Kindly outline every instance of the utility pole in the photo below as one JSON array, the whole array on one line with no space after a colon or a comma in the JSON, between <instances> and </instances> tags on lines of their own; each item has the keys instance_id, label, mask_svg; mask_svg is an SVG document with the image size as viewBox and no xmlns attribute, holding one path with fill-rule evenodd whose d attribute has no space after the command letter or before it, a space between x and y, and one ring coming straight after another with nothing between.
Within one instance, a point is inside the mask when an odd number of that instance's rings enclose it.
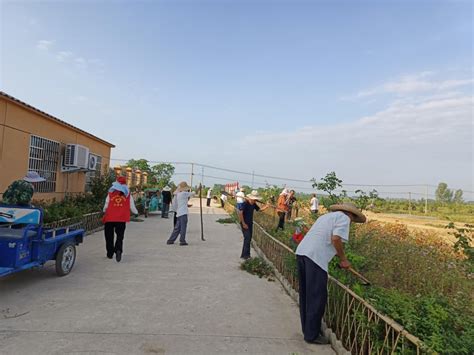
<instances>
[{"instance_id":1,"label":"utility pole","mask_svg":"<svg viewBox=\"0 0 474 355\"><path fill-rule=\"evenodd\" d=\"M201 174L201 185L203 185L204 170L204 168L202 165Z\"/></svg>"},{"instance_id":2,"label":"utility pole","mask_svg":"<svg viewBox=\"0 0 474 355\"><path fill-rule=\"evenodd\" d=\"M426 185L425 192L425 215L427 215L428 211L428 185Z\"/></svg>"},{"instance_id":3,"label":"utility pole","mask_svg":"<svg viewBox=\"0 0 474 355\"><path fill-rule=\"evenodd\" d=\"M407 193L409 194L409 213L410 215L412 210L411 205L411 192Z\"/></svg>"},{"instance_id":4,"label":"utility pole","mask_svg":"<svg viewBox=\"0 0 474 355\"><path fill-rule=\"evenodd\" d=\"M193 183L194 167L194 163L191 163L191 181L190 186L191 184L191 190L193 187Z\"/></svg>"},{"instance_id":5,"label":"utility pole","mask_svg":"<svg viewBox=\"0 0 474 355\"><path fill-rule=\"evenodd\" d=\"M251 188L253 191L254 187L254 169L252 172L252 184Z\"/></svg>"}]
</instances>

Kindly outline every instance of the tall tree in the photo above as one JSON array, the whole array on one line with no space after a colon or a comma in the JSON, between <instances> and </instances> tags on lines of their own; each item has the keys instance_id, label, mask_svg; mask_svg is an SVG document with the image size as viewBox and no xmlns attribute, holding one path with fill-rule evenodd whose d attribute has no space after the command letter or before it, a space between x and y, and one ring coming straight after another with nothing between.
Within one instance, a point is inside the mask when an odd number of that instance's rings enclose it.
<instances>
[{"instance_id":1,"label":"tall tree","mask_svg":"<svg viewBox=\"0 0 474 355\"><path fill-rule=\"evenodd\" d=\"M162 188L170 184L172 176L173 176L175 169L173 165L165 163L161 163L161 164L154 165L151 169L152 179L152 181L156 183L158 187L158 188Z\"/></svg>"},{"instance_id":2,"label":"tall tree","mask_svg":"<svg viewBox=\"0 0 474 355\"><path fill-rule=\"evenodd\" d=\"M443 182L440 182L437 188L435 193L437 202L447 203L452 201L453 195L453 191L449 190L447 184Z\"/></svg>"},{"instance_id":3,"label":"tall tree","mask_svg":"<svg viewBox=\"0 0 474 355\"><path fill-rule=\"evenodd\" d=\"M330 196L322 198L322 204L327 208L333 204L339 203L342 199L341 194L336 194L335 190L342 187L342 180L337 177L335 172L330 172L323 178L318 183L313 177L312 182L313 182L312 186L318 190L324 191Z\"/></svg>"},{"instance_id":4,"label":"tall tree","mask_svg":"<svg viewBox=\"0 0 474 355\"><path fill-rule=\"evenodd\" d=\"M455 191L454 195L453 202L458 203L462 203L463 201L463 190L459 189Z\"/></svg>"}]
</instances>

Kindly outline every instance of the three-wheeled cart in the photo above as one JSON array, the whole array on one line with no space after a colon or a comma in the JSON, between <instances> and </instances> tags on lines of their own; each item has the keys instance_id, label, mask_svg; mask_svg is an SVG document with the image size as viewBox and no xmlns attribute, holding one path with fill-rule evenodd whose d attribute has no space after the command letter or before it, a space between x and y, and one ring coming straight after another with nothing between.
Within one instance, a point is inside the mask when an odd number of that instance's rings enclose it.
<instances>
[{"instance_id":1,"label":"three-wheeled cart","mask_svg":"<svg viewBox=\"0 0 474 355\"><path fill-rule=\"evenodd\" d=\"M85 231L77 225L50 229L44 229L42 224L43 214L41 209L31 207L0 205L0 277L28 269L40 267L50 260L56 260L56 271L59 276L63 276L69 274L73 267L76 259L76 246L83 242Z\"/></svg>"}]
</instances>

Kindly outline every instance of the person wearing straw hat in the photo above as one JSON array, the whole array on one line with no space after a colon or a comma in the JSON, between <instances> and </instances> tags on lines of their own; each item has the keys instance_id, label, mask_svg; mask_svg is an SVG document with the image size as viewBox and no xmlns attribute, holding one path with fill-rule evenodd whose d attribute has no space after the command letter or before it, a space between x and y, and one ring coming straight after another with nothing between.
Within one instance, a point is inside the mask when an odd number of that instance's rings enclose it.
<instances>
[{"instance_id":1,"label":"person wearing straw hat","mask_svg":"<svg viewBox=\"0 0 474 355\"><path fill-rule=\"evenodd\" d=\"M351 265L344 252L343 244L349 240L349 231L351 222L358 223L364 223L367 219L353 203L334 204L328 208L331 212L318 218L299 245L296 250L299 281L299 302L302 330L305 342L317 344L328 344L329 340L321 334L321 325L327 301L328 264L335 255L339 256L340 267L348 269Z\"/></svg>"},{"instance_id":2,"label":"person wearing straw hat","mask_svg":"<svg viewBox=\"0 0 474 355\"><path fill-rule=\"evenodd\" d=\"M241 256L241 258L246 260L250 258L250 249L253 231L253 217L254 211L263 211L268 208L268 204L261 208L258 206L256 202L261 200L261 198L256 190L254 190L245 197L245 201L240 205L239 210L239 219L244 239L243 242L243 246Z\"/></svg>"},{"instance_id":3,"label":"person wearing straw hat","mask_svg":"<svg viewBox=\"0 0 474 355\"><path fill-rule=\"evenodd\" d=\"M104 232L106 243L106 252L109 259L113 258L114 254L118 263L122 260L124 232L125 234L126 223L130 222L130 211L137 216L138 214L134 201L126 184L126 178L122 176L119 176L116 182L114 182L108 192L103 209L104 213L103 221L105 225L104 228ZM117 236L114 244L115 235Z\"/></svg>"},{"instance_id":4,"label":"person wearing straw hat","mask_svg":"<svg viewBox=\"0 0 474 355\"><path fill-rule=\"evenodd\" d=\"M175 196L173 200L173 204L172 208L175 214L177 220L171 235L167 241L168 246L174 243L179 235L180 237L180 246L187 246L188 244L186 241L186 235L188 219L188 202L190 198L194 196L194 192L190 192L191 187L184 181L180 182L175 192Z\"/></svg>"},{"instance_id":5,"label":"person wearing straw hat","mask_svg":"<svg viewBox=\"0 0 474 355\"><path fill-rule=\"evenodd\" d=\"M171 189L169 186L165 186L162 191L162 212L161 217L164 218L168 218L170 206L172 199Z\"/></svg>"},{"instance_id":6,"label":"person wearing straw hat","mask_svg":"<svg viewBox=\"0 0 474 355\"><path fill-rule=\"evenodd\" d=\"M21 180L17 180L13 182L9 185L7 189L4 193L2 202L9 205L29 206L33 197L34 191L34 184L46 181L47 180L42 177L35 171L28 171L25 177Z\"/></svg>"}]
</instances>

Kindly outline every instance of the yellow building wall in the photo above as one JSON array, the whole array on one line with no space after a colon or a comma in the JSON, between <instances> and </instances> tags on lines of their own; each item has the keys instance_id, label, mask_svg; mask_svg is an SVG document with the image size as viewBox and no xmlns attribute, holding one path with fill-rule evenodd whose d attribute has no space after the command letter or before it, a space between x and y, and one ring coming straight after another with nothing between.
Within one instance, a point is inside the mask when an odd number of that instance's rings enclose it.
<instances>
[{"instance_id":1,"label":"yellow building wall","mask_svg":"<svg viewBox=\"0 0 474 355\"><path fill-rule=\"evenodd\" d=\"M18 104L0 98L0 194L4 192L10 183L15 180L23 178L28 171L30 136L34 135L61 143L61 156L64 154L64 144L80 144L89 148L91 153L102 156L102 173L110 166L110 157L111 147L103 143L74 130L74 129L53 121L35 112L22 107ZM71 193L80 193L85 191L85 172L65 173L60 173L61 162L58 162L56 189L55 193L35 193L34 199L41 199L48 200L53 198L60 199L64 197L66 192Z\"/></svg>"}]
</instances>

